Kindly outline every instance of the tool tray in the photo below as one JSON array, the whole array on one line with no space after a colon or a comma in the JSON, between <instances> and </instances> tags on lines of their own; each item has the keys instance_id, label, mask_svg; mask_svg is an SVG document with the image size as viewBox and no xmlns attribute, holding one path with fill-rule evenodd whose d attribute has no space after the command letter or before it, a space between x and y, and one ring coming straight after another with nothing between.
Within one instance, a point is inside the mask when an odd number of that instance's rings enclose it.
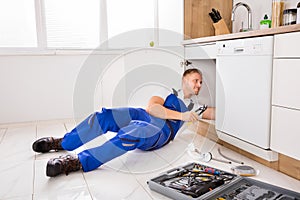
<instances>
[{"instance_id":1,"label":"tool tray","mask_svg":"<svg viewBox=\"0 0 300 200\"><path fill-rule=\"evenodd\" d=\"M248 178L235 175L221 170L197 163L189 163L187 164L170 170L148 181L147 183L150 189L169 197L173 199L187 200L196 199L194 200L207 199L230 200L260 199L265 200L300 200L300 194L289 190Z\"/></svg>"}]
</instances>

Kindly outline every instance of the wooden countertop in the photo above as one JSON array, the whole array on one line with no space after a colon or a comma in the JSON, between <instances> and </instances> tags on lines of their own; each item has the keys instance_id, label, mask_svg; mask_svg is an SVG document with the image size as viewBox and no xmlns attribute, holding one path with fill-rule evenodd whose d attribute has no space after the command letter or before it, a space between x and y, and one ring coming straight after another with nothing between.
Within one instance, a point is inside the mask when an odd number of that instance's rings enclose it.
<instances>
[{"instance_id":1,"label":"wooden countertop","mask_svg":"<svg viewBox=\"0 0 300 200\"><path fill-rule=\"evenodd\" d=\"M298 24L294 25L282 26L277 28L273 28L261 30L257 30L245 32L240 32L236 33L213 36L198 38L187 40L185 40L181 43L184 45L194 44L209 43L219 41L234 39L245 38L261 36L272 35L284 33L295 32L300 31L300 24Z\"/></svg>"}]
</instances>

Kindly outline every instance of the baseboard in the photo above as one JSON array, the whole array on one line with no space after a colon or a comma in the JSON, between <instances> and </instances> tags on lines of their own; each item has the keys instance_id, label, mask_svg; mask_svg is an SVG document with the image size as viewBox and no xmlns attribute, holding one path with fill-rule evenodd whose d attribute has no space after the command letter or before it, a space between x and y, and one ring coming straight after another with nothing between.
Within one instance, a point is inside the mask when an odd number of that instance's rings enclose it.
<instances>
[{"instance_id":1,"label":"baseboard","mask_svg":"<svg viewBox=\"0 0 300 200\"><path fill-rule=\"evenodd\" d=\"M300 180L300 160L295 159L282 154L279 154L279 171L297 179Z\"/></svg>"},{"instance_id":2,"label":"baseboard","mask_svg":"<svg viewBox=\"0 0 300 200\"><path fill-rule=\"evenodd\" d=\"M278 153L273 151L269 149L264 149L249 143L245 141L243 141L237 138L227 134L220 131L216 130L219 139L220 139L230 144L234 144L237 147L250 153L267 161L272 162L278 161Z\"/></svg>"}]
</instances>

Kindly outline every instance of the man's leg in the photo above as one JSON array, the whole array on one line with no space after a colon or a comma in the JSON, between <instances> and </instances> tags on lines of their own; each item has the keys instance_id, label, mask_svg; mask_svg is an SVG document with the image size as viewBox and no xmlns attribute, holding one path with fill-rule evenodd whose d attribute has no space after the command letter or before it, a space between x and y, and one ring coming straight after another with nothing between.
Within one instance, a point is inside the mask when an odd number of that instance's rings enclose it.
<instances>
[{"instance_id":1,"label":"man's leg","mask_svg":"<svg viewBox=\"0 0 300 200\"><path fill-rule=\"evenodd\" d=\"M128 151L133 150L137 148L144 150L148 150L154 147L158 147L168 139L168 133L166 134L158 127L151 124L147 122L143 121L133 120L129 125L124 127L120 129L115 137L106 142L101 146L86 150L78 154L78 157L70 156L65 156L49 160L47 164L47 168L46 172L48 176L52 177L64 173L68 174L69 172L76 171L80 169L86 172L93 170L97 168L103 164L117 157L122 155Z\"/></svg>"},{"instance_id":2,"label":"man's leg","mask_svg":"<svg viewBox=\"0 0 300 200\"><path fill-rule=\"evenodd\" d=\"M135 150L133 149L139 148L143 150L146 150L156 145L159 140L164 137L165 134L161 131L161 129L155 126L143 121L132 121L129 125L120 129L118 133L115 137L101 145L101 146L86 150L78 154L78 157L83 169L85 172L93 170L97 168L103 164L117 157L122 155L128 151Z\"/></svg>"},{"instance_id":3,"label":"man's leg","mask_svg":"<svg viewBox=\"0 0 300 200\"><path fill-rule=\"evenodd\" d=\"M121 108L107 109L103 108L101 112L97 112L91 115L70 132L65 135L61 143L63 149L68 150L73 150L88 142L97 137L107 132L107 131L118 132L120 128L128 125L131 121L136 119L141 120L149 121L150 120L149 116L144 109L130 108Z\"/></svg>"},{"instance_id":4,"label":"man's leg","mask_svg":"<svg viewBox=\"0 0 300 200\"><path fill-rule=\"evenodd\" d=\"M82 122L75 128L70 132L66 134L63 138L59 138L47 137L39 139L33 143L32 147L35 152L45 153L51 150L73 150L88 142L98 136L109 131L117 132L121 127L128 125L131 120L139 119L140 120L149 121L150 119L148 114L145 110L138 108L121 108L107 109L103 108L101 112L96 112L91 115Z\"/></svg>"}]
</instances>

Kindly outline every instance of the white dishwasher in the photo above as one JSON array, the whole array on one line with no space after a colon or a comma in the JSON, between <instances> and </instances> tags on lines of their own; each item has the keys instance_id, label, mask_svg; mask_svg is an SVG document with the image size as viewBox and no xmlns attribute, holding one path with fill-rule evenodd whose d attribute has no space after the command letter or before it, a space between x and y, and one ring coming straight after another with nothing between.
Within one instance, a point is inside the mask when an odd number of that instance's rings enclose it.
<instances>
[{"instance_id":1,"label":"white dishwasher","mask_svg":"<svg viewBox=\"0 0 300 200\"><path fill-rule=\"evenodd\" d=\"M217 42L217 46L216 77L216 128L219 138L230 143L240 143L239 147L248 150L252 153L257 154L255 149L259 148L267 150L270 148L270 134L271 100L271 94L273 47L273 36L260 37L231 40Z\"/></svg>"}]
</instances>

